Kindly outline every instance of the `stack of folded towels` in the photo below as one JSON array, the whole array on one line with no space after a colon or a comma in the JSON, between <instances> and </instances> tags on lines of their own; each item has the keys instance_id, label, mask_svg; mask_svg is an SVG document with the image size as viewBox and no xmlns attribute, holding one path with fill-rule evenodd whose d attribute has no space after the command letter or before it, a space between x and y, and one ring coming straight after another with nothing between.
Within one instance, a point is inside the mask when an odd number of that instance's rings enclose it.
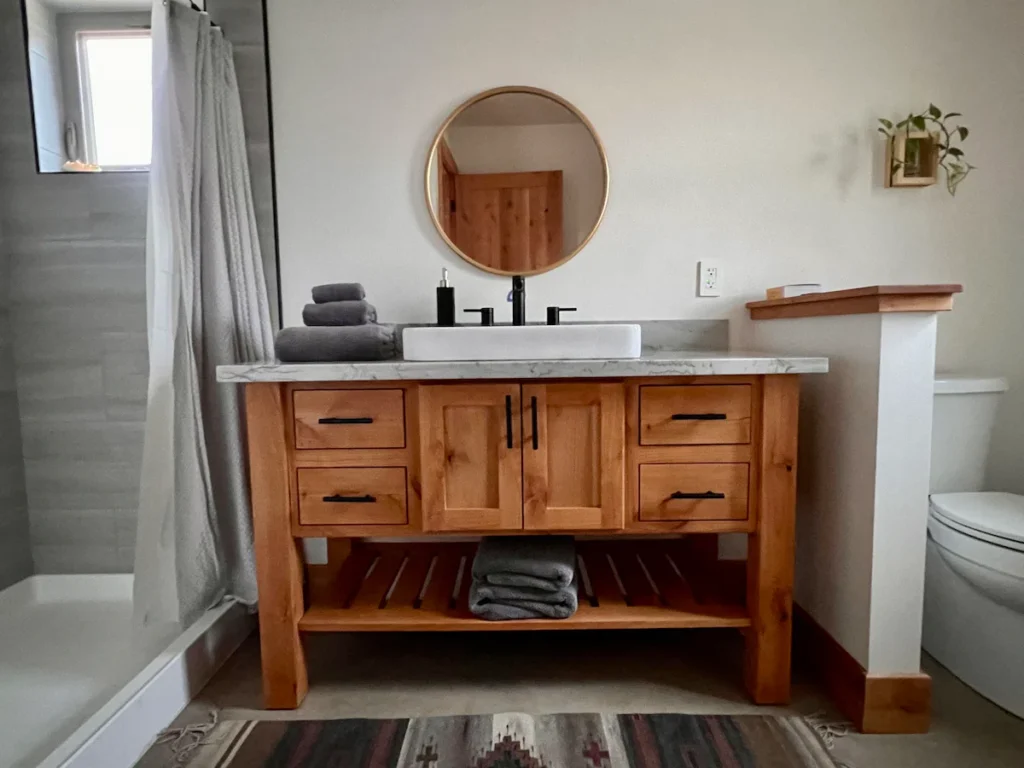
<instances>
[{"instance_id":1,"label":"stack of folded towels","mask_svg":"<svg viewBox=\"0 0 1024 768\"><path fill-rule=\"evenodd\" d=\"M358 283L336 283L314 287L312 291L313 303L306 305L303 311L304 327L285 328L278 333L275 342L275 351L278 359L284 362L372 361L390 359L396 355L396 330L394 326L377 324L377 310L366 301L364 287Z\"/></svg>"},{"instance_id":2,"label":"stack of folded towels","mask_svg":"<svg viewBox=\"0 0 1024 768\"><path fill-rule=\"evenodd\" d=\"M506 620L544 618L564 619L573 615L578 608L574 539L567 536L511 536L507 537L486 537L482 539L473 562L469 606L473 614L486 620Z\"/></svg>"}]
</instances>

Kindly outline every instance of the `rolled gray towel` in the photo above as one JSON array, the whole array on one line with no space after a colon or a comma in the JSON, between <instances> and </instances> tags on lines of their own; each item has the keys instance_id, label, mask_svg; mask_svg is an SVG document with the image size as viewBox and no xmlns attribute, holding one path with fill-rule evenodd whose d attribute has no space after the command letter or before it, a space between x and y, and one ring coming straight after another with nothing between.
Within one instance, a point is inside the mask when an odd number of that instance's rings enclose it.
<instances>
[{"instance_id":1,"label":"rolled gray towel","mask_svg":"<svg viewBox=\"0 0 1024 768\"><path fill-rule=\"evenodd\" d=\"M572 536L496 536L482 538L473 562L472 574L475 579L491 585L514 587L527 587L552 592L566 588L574 579L576 562L574 542Z\"/></svg>"},{"instance_id":2,"label":"rolled gray towel","mask_svg":"<svg viewBox=\"0 0 1024 768\"><path fill-rule=\"evenodd\" d=\"M313 287L312 294L313 301L318 304L339 301L356 301L364 299L366 294L361 283L333 283Z\"/></svg>"},{"instance_id":3,"label":"rolled gray towel","mask_svg":"<svg viewBox=\"0 0 1024 768\"><path fill-rule=\"evenodd\" d=\"M283 362L325 362L386 360L396 356L396 330L394 325L383 325L369 324L358 326L334 327L293 327L280 330L275 338L275 351L278 359Z\"/></svg>"},{"instance_id":4,"label":"rolled gray towel","mask_svg":"<svg viewBox=\"0 0 1024 768\"><path fill-rule=\"evenodd\" d=\"M302 315L305 326L348 326L375 323L377 319L377 311L373 306L364 300L357 301L338 301L305 305Z\"/></svg>"},{"instance_id":5,"label":"rolled gray towel","mask_svg":"<svg viewBox=\"0 0 1024 768\"><path fill-rule=\"evenodd\" d=\"M538 590L521 589L515 591L525 596L532 595L529 599L498 599L493 590L502 588L489 587L486 583L474 580L469 593L469 606L471 613L480 618L493 621L542 618L563 619L571 617L578 609L577 585L574 579L566 588L553 592Z\"/></svg>"}]
</instances>

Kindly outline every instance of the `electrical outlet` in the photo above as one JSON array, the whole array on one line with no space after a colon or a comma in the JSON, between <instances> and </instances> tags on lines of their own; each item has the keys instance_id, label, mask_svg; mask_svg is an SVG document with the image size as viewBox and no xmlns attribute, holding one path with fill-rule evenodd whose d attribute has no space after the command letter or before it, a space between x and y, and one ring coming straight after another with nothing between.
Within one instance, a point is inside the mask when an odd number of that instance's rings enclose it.
<instances>
[{"instance_id":1,"label":"electrical outlet","mask_svg":"<svg viewBox=\"0 0 1024 768\"><path fill-rule=\"evenodd\" d=\"M721 296L721 282L722 278L721 269L717 261L709 260L703 260L699 262L698 279L698 296L705 297L716 297Z\"/></svg>"}]
</instances>

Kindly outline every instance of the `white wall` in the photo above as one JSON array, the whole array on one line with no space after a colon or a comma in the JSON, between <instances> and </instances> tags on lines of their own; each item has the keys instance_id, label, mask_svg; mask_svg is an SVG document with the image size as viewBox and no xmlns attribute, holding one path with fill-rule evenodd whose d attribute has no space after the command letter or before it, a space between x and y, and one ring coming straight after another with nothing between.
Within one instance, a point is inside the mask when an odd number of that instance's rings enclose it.
<instances>
[{"instance_id":1,"label":"white wall","mask_svg":"<svg viewBox=\"0 0 1024 768\"><path fill-rule=\"evenodd\" d=\"M829 374L803 377L800 415L795 600L872 674L919 673L930 458L932 391L937 317L932 313L858 315L763 321L754 324L754 343L766 350L829 356Z\"/></svg>"},{"instance_id":2,"label":"white wall","mask_svg":"<svg viewBox=\"0 0 1024 768\"><path fill-rule=\"evenodd\" d=\"M603 167L597 147L587 127L579 123L512 126L479 126L451 127L447 133L448 143L461 173L492 173L563 170L563 250L566 254L577 248L590 232L600 211L603 188Z\"/></svg>"},{"instance_id":3,"label":"white wall","mask_svg":"<svg viewBox=\"0 0 1024 768\"><path fill-rule=\"evenodd\" d=\"M423 167L434 132L449 111L474 92L502 84L530 84L553 90L573 102L592 120L608 152L611 174L610 206L598 235L581 255L556 271L528 280L529 318L538 320L547 304L578 305L581 318L745 318L743 303L779 282L818 281L834 287L907 282L964 282L967 292L940 322L939 365L1010 375L1015 391L1004 403L993 476L997 485L1024 491L1024 362L1017 329L1024 324L1024 305L1009 274L1024 260L1024 158L1018 132L1024 117L1024 60L1020 47L1024 3L1008 0L861 0L857 3L741 0L646 0L642 4L607 0L436 1L268 0L284 321L295 325L313 284L331 280L362 280L385 320L424 321L434 317L434 290L441 265L451 268L460 306L495 305L505 318L506 281L478 272L446 250L429 220L423 197ZM921 190L883 190L875 117L925 107L929 101L964 113L972 134L966 145L977 169L953 199L939 186ZM726 280L722 299L695 299L695 261L710 256L720 259ZM740 341L744 323L732 323Z\"/></svg>"},{"instance_id":4,"label":"white wall","mask_svg":"<svg viewBox=\"0 0 1024 768\"><path fill-rule=\"evenodd\" d=\"M873 541L871 552L871 606L868 669L871 674L894 675L919 672L927 529L937 316L929 313L887 314L879 317L880 347L877 387L877 437L874 492Z\"/></svg>"},{"instance_id":5,"label":"white wall","mask_svg":"<svg viewBox=\"0 0 1024 768\"><path fill-rule=\"evenodd\" d=\"M799 442L795 600L867 669L869 657L877 433L878 387L881 348L880 315L866 315L766 321L755 324L755 345L766 350L787 350L794 354L829 354L829 374L802 377Z\"/></svg>"}]
</instances>

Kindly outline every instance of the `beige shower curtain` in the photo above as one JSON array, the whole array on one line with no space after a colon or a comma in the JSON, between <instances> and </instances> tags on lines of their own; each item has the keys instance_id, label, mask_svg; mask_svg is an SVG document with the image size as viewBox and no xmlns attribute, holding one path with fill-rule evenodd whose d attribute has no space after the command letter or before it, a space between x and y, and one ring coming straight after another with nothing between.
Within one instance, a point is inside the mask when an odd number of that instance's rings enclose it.
<instances>
[{"instance_id":1,"label":"beige shower curtain","mask_svg":"<svg viewBox=\"0 0 1024 768\"><path fill-rule=\"evenodd\" d=\"M215 383L216 365L273 358L273 338L268 298L256 230L239 96L230 44L205 15L175 2L155 1L153 11L154 136L150 177L147 246L147 288L150 377L135 567L135 622L144 627L172 621L186 627L208 608L228 597L253 605L257 599L240 389Z\"/></svg>"}]
</instances>

